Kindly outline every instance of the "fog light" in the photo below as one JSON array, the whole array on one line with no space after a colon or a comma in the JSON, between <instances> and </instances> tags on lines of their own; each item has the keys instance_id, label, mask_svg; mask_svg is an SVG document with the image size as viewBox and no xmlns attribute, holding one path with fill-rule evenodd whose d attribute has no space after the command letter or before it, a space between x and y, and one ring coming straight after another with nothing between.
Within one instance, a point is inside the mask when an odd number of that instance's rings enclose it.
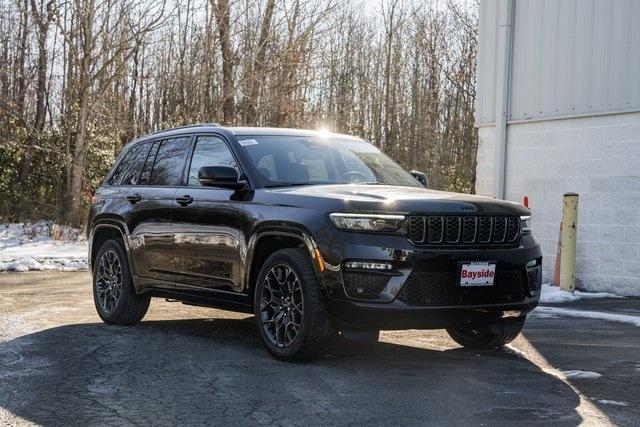
<instances>
[{"instance_id":1,"label":"fog light","mask_svg":"<svg viewBox=\"0 0 640 427\"><path fill-rule=\"evenodd\" d=\"M527 261L526 268L536 267L537 265L537 260L532 260L528 262Z\"/></svg>"},{"instance_id":2,"label":"fog light","mask_svg":"<svg viewBox=\"0 0 640 427\"><path fill-rule=\"evenodd\" d=\"M381 271L390 270L394 267L389 263L371 262L353 261L349 261L344 264L345 267L349 269L370 270L374 270Z\"/></svg>"}]
</instances>

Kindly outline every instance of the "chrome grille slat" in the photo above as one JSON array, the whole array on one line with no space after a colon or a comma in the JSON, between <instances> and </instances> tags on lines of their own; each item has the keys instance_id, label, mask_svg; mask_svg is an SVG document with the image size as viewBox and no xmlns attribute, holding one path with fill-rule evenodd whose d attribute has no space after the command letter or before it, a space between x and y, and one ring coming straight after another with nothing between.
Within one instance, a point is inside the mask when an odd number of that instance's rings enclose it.
<instances>
[{"instance_id":1,"label":"chrome grille slat","mask_svg":"<svg viewBox=\"0 0 640 427\"><path fill-rule=\"evenodd\" d=\"M472 245L501 245L514 243L518 239L520 231L520 224L519 217L513 216L448 215L432 215L430 216L410 216L409 221L408 239L417 244L449 244Z\"/></svg>"}]
</instances>

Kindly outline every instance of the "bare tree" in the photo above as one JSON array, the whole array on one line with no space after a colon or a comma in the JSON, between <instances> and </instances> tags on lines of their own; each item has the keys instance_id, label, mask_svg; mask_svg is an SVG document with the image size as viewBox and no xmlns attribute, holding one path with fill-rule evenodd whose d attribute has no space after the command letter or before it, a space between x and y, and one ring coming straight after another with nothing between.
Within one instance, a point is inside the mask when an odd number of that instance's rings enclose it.
<instances>
[{"instance_id":1,"label":"bare tree","mask_svg":"<svg viewBox=\"0 0 640 427\"><path fill-rule=\"evenodd\" d=\"M359 135L375 144L405 167L427 171L435 188L473 192L477 140L473 114L477 36L477 2L382 0L379 8L363 8L363 2L326 0L176 0L120 0L15 0L0 4L0 191L7 196L0 200L0 215L53 215L80 224L89 195L100 182L122 145L141 133L180 124L217 121L228 124L303 127L321 126ZM55 209L37 210L34 206L51 206Z\"/></svg>"}]
</instances>

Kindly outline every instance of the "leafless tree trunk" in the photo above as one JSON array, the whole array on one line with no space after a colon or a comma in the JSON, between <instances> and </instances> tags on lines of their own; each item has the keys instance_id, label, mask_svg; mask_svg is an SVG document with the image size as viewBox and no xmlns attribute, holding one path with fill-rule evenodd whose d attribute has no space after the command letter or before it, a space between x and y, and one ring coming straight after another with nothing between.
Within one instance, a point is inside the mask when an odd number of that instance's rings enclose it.
<instances>
[{"instance_id":1,"label":"leafless tree trunk","mask_svg":"<svg viewBox=\"0 0 640 427\"><path fill-rule=\"evenodd\" d=\"M38 52L37 67L36 90L36 110L32 125L26 143L25 153L20 168L20 172L18 176L18 182L24 181L29 175L34 147L44 129L46 117L46 104L47 72L48 57L47 48L47 40L50 17L49 12L50 4L47 5L47 10L43 10L44 3L42 0L38 6L35 0L31 0L31 13L37 29L37 38Z\"/></svg>"},{"instance_id":2,"label":"leafless tree trunk","mask_svg":"<svg viewBox=\"0 0 640 427\"><path fill-rule=\"evenodd\" d=\"M234 79L233 75L234 61L233 53L231 44L230 9L229 0L211 0L216 17L219 34L222 57L222 70L223 76L222 80L223 96L223 113L224 123L230 124L234 122Z\"/></svg>"}]
</instances>

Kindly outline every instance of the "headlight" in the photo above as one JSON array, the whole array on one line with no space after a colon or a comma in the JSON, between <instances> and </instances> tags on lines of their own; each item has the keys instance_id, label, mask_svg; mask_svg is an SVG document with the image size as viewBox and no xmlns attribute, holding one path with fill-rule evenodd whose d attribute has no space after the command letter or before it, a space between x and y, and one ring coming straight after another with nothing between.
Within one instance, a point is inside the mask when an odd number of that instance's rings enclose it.
<instances>
[{"instance_id":1,"label":"headlight","mask_svg":"<svg viewBox=\"0 0 640 427\"><path fill-rule=\"evenodd\" d=\"M520 224L521 232L524 233L531 232L531 226L530 224L531 216L520 216Z\"/></svg>"},{"instance_id":2,"label":"headlight","mask_svg":"<svg viewBox=\"0 0 640 427\"><path fill-rule=\"evenodd\" d=\"M352 231L390 232L395 232L403 229L405 217L402 215L385 215L363 214L333 213L329 215L331 220L336 227L341 230Z\"/></svg>"}]
</instances>

